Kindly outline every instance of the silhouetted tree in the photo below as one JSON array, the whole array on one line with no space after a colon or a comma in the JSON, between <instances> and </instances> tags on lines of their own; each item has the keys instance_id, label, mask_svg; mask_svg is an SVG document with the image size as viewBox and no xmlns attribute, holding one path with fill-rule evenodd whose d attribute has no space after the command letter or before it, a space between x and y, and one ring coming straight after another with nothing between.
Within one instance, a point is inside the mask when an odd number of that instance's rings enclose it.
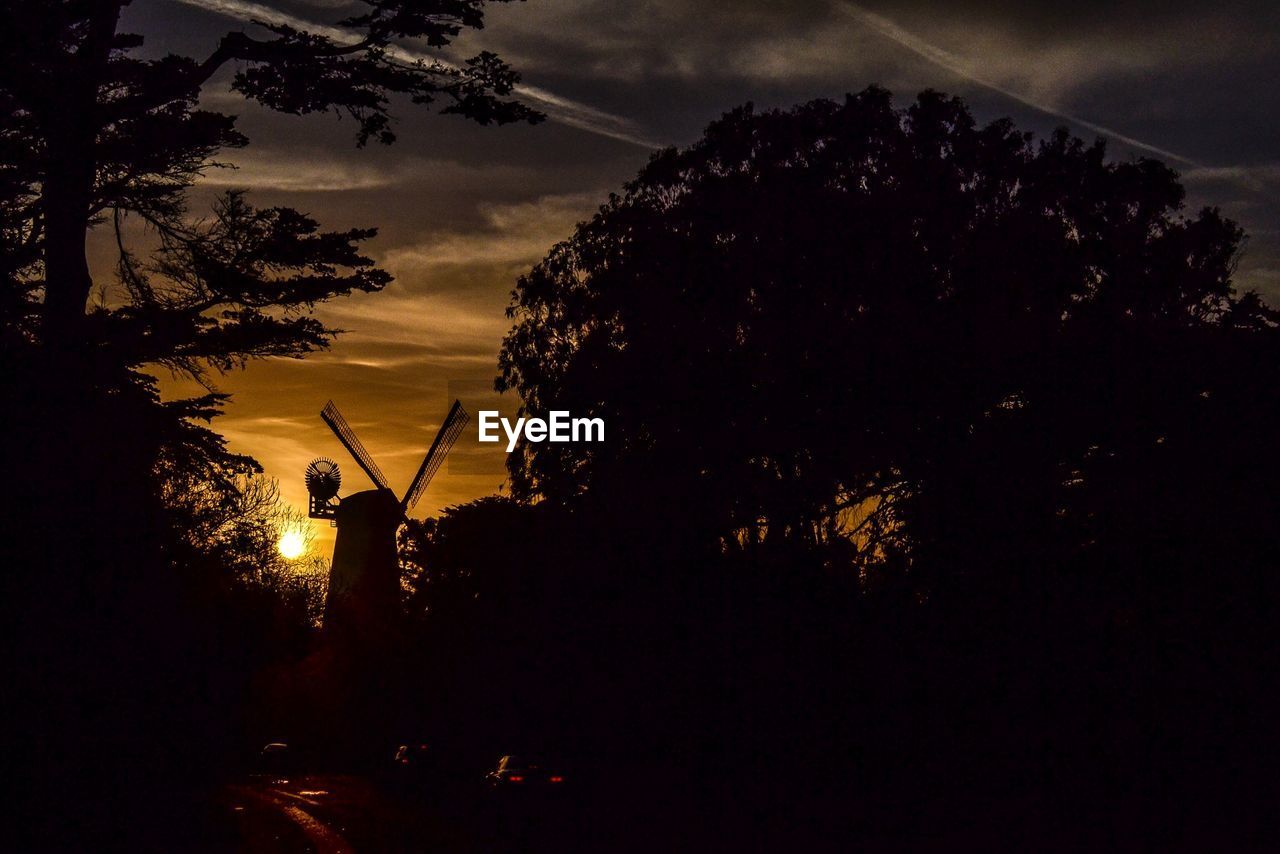
<instances>
[{"instance_id":1,"label":"silhouetted tree","mask_svg":"<svg viewBox=\"0 0 1280 854\"><path fill-rule=\"evenodd\" d=\"M446 46L465 29L482 27L484 0L452 0L441 5L389 0L357 4L361 11L337 23L351 38L339 39L330 30L313 34L288 25L257 22L264 39L230 31L203 57L137 58L142 36L119 31L119 15L127 0L70 0L47 4L5 3L2 17L10 34L8 61L0 81L0 109L5 119L6 200L26 211L12 227L19 233L8 265L21 283L40 278L46 341L78 341L93 284L84 256L85 231L104 214L135 213L166 231L180 215L182 193L219 148L245 145L232 116L196 108L196 101L213 76L228 63L238 64L231 89L272 109L295 114L340 110L356 121L358 143L392 141L388 98L402 93L419 105L443 100L443 112L456 113L486 124L538 119L537 113L504 98L518 77L494 55L484 52L460 66L399 58L392 42L401 38L421 38L432 50ZM247 329L260 316L247 310L270 295L253 293L250 281L213 283L211 308L252 294L244 316L225 318ZM271 214L258 226L275 229L276 237L312 235L315 227L291 215ZM328 290L314 277L308 294L315 298L378 280L334 281ZM343 259L298 251L321 248L313 243L294 246L294 262L343 263ZM278 295L285 306L307 293L283 287ZM341 251L331 240L325 249Z\"/></svg>"},{"instance_id":2,"label":"silhouetted tree","mask_svg":"<svg viewBox=\"0 0 1280 854\"><path fill-rule=\"evenodd\" d=\"M1280 621L1280 549L1272 532L1280 506L1280 461L1271 445L1280 423L1280 315L1253 293L1237 294L1231 284L1243 233L1215 209L1186 213L1177 173L1155 160L1115 161L1062 130L1039 142L1004 120L979 127L961 101L928 91L903 110L877 87L839 102L817 101L784 111L733 110L687 150L666 150L516 284L498 388L518 390L527 410L601 416L608 426L605 443L525 443L508 459L515 493L550 514L565 509L626 544L617 558L578 569L650 581L607 612L651 651L632 658L617 638L583 621L587 642L627 662L630 697L681 696L691 746L680 750L678 729L655 749L749 772L708 788L755 804L786 848L803 832L847 841L842 819L901 840L929 825L963 839L1071 839L1081 847L1264 839L1277 786L1274 673Z\"/></svg>"},{"instance_id":3,"label":"silhouetted tree","mask_svg":"<svg viewBox=\"0 0 1280 854\"><path fill-rule=\"evenodd\" d=\"M166 542L171 562L198 576L213 596L224 596L246 591L277 599L282 616L294 627L302 630L319 624L322 615L329 561L311 551L314 538L305 514L283 503L276 482L252 471L229 470L216 459L207 469L166 460L162 463L164 504L170 531ZM303 540L303 554L297 558L286 558L279 550L280 539L287 532L297 533Z\"/></svg>"},{"instance_id":4,"label":"silhouetted tree","mask_svg":"<svg viewBox=\"0 0 1280 854\"><path fill-rule=\"evenodd\" d=\"M683 151L667 150L517 284L510 314L518 321L502 348L500 389L517 389L532 412L562 409L605 417L610 433L605 444L525 444L509 459L516 494L565 499L585 490L598 502L616 493L645 518L657 508L673 508L667 523L735 548L753 542L852 543L865 560L881 560L954 534L934 496L1004 472L1019 471L1015 502L1045 525L1061 500L1062 465L1105 443L1114 408L1084 396L1098 374L1082 374L1075 358L1113 342L1202 330L1248 330L1273 337L1277 315L1253 296L1236 297L1229 282L1242 233L1213 208L1185 216L1176 173L1156 161L1109 162L1102 141L1089 146L1061 131L1039 144L1005 119L980 128L960 101L928 91L907 109L894 110L887 91L871 88L840 103L819 100L786 112L737 109L710 126L703 140ZM992 444L1011 454L1010 429L1046 450L1026 448L1025 468L985 459L958 481L955 465ZM1181 400L1204 389L1182 376ZM993 482L979 506L1011 486ZM952 512L973 499L950 502Z\"/></svg>"},{"instance_id":5,"label":"silhouetted tree","mask_svg":"<svg viewBox=\"0 0 1280 854\"><path fill-rule=\"evenodd\" d=\"M411 616L420 617L441 614L447 619L467 620L467 609L495 596L519 598L514 579L521 571L522 556L527 556L533 525L530 510L508 498L494 496L448 509L438 518L408 521L399 536L399 549L404 583L408 590L406 606ZM488 542L497 530L505 534L499 542Z\"/></svg>"},{"instance_id":6,"label":"silhouetted tree","mask_svg":"<svg viewBox=\"0 0 1280 854\"><path fill-rule=\"evenodd\" d=\"M223 399L215 394L163 404L149 370L168 369L197 378L264 356L301 356L328 343L334 333L309 315L316 302L357 291L379 291L390 279L357 248L374 230L325 231L307 215L288 208L254 209L241 193L228 193L205 218L187 208L187 193L219 150L246 145L231 116L196 106L218 71L234 64L233 92L283 113L336 112L354 119L357 145L392 142L390 102L396 95L486 124L539 120L539 114L508 98L518 76L494 55L485 52L459 65L408 58L394 43L407 37L438 51L483 22L484 0L370 0L318 33L247 17L200 56L143 57L142 36L120 30L120 15L129 0L61 0L49 3L0 2L6 56L0 71L0 337L6 369L0 404L9 418L5 462L11 480L4 507L7 524L23 533L0 544L7 618L20 733L38 728L48 736L41 744L23 737L8 758L30 774L28 814L37 822L75 780L91 791L110 779L113 798L86 798L86 834L106 823L146 831L122 806L146 804L140 785L167 795L181 754L198 767L217 746L218 709L197 688L217 681L218 658L207 650L223 616L190 573L175 573L174 525L194 506L175 499L174 484L194 476L240 476L252 466L226 451L216 434L191 422L215 416ZM85 243L91 230L113 229L119 251L115 277L88 268ZM53 818L44 833L75 831ZM66 524L66 508L75 508L77 525Z\"/></svg>"}]
</instances>

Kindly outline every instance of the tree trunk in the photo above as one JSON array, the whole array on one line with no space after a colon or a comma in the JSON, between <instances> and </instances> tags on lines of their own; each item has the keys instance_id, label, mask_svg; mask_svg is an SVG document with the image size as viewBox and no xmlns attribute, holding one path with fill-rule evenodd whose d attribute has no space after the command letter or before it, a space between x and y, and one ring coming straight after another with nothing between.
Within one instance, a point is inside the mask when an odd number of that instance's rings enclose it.
<instances>
[{"instance_id":1,"label":"tree trunk","mask_svg":"<svg viewBox=\"0 0 1280 854\"><path fill-rule=\"evenodd\" d=\"M91 145L85 145L83 139L66 138L83 136L67 127L68 134L57 140L50 139L50 165L42 195L45 219L45 259L46 287L44 305L45 343L64 348L76 341L92 285L85 249L93 174Z\"/></svg>"},{"instance_id":2,"label":"tree trunk","mask_svg":"<svg viewBox=\"0 0 1280 854\"><path fill-rule=\"evenodd\" d=\"M45 270L44 337L47 345L64 350L79 344L81 324L92 285L86 254L86 241L96 173L95 150L98 116L98 85L105 78L122 2L105 0L91 14L88 29L56 91L48 93L53 100L44 106L48 161L41 194L45 231Z\"/></svg>"}]
</instances>

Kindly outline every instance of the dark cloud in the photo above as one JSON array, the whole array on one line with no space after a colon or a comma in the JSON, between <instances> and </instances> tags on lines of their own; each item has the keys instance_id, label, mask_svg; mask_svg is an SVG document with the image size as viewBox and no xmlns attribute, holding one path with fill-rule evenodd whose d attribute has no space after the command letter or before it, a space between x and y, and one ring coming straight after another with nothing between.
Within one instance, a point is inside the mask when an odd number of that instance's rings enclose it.
<instances>
[{"instance_id":1,"label":"dark cloud","mask_svg":"<svg viewBox=\"0 0 1280 854\"><path fill-rule=\"evenodd\" d=\"M1264 0L1230 3L1207 3L1196 0L1142 0L1120 3L1109 0L1077 0L1070 2L1011 0L957 0L941 3L924 0L868 0L864 5L884 14L908 16L915 20L942 17L967 20L973 23L1016 31L1026 37L1048 42L1081 34L1096 35L1105 33L1151 31L1191 22L1199 25L1203 32L1206 22L1219 25L1233 22L1256 32L1258 27L1280 20L1275 4Z\"/></svg>"}]
</instances>

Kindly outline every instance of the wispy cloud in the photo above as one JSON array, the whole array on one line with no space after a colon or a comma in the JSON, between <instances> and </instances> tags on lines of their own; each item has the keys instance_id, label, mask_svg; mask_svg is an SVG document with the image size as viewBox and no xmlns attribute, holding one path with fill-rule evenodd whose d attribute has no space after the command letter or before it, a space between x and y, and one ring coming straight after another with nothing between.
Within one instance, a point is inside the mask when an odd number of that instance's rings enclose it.
<instances>
[{"instance_id":1,"label":"wispy cloud","mask_svg":"<svg viewBox=\"0 0 1280 854\"><path fill-rule=\"evenodd\" d=\"M979 63L934 44L900 26L890 19L843 0L833 0L834 7L877 33L926 60L958 76L1010 98L1024 105L1108 137L1131 147L1150 152L1170 160L1196 167L1201 165L1191 158L1133 137L1065 111L1055 105L1014 90L984 73Z\"/></svg>"},{"instance_id":2,"label":"wispy cloud","mask_svg":"<svg viewBox=\"0 0 1280 854\"><path fill-rule=\"evenodd\" d=\"M382 384L409 382L426 373L443 371L455 378L482 378L486 385L492 382L501 341L511 325L504 312L515 276L542 258L552 245L570 235L576 223L591 215L604 197L603 191L548 195L517 203L479 205L481 221L468 230L441 230L409 245L391 248L380 261L397 279L381 293L355 295L318 306L317 316L330 325L346 330L330 351L313 355L305 364L322 368L327 376L336 370Z\"/></svg>"},{"instance_id":3,"label":"wispy cloud","mask_svg":"<svg viewBox=\"0 0 1280 854\"><path fill-rule=\"evenodd\" d=\"M1250 166L1200 167L1189 170L1182 174L1186 182L1197 183L1230 182L1257 192L1280 190L1280 163L1266 163Z\"/></svg>"},{"instance_id":4,"label":"wispy cloud","mask_svg":"<svg viewBox=\"0 0 1280 854\"><path fill-rule=\"evenodd\" d=\"M588 132L647 148L659 148L664 144L651 137L633 121L563 96L541 87L519 84L514 92L523 99L535 102L554 120ZM348 30L307 20L264 4L245 0L174 0L180 3L241 20L247 19L267 24L289 26L327 37L341 44L355 43L359 36ZM420 61L454 67L436 55L394 45L387 50L387 55L396 60L412 64Z\"/></svg>"},{"instance_id":5,"label":"wispy cloud","mask_svg":"<svg viewBox=\"0 0 1280 854\"><path fill-rule=\"evenodd\" d=\"M591 216L608 193L601 191L550 195L521 203L481 205L483 223L480 228L464 231L440 233L416 244L390 250L385 259L386 266L399 276L454 265L479 265L490 268L496 267L529 266L542 258L551 246L569 237L577 223Z\"/></svg>"},{"instance_id":6,"label":"wispy cloud","mask_svg":"<svg viewBox=\"0 0 1280 854\"><path fill-rule=\"evenodd\" d=\"M213 187L252 187L259 190L271 190L287 192L327 192L379 189L393 185L401 171L366 164L346 162L333 158L298 159L281 156L263 155L259 152L238 152L233 162L206 171L200 180L203 185Z\"/></svg>"}]
</instances>

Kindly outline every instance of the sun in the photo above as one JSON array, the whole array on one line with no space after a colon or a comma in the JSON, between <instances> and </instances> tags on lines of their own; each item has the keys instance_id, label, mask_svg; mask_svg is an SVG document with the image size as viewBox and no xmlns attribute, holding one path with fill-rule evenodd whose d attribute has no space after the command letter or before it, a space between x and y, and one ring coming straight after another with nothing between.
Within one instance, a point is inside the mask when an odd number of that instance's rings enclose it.
<instances>
[{"instance_id":1,"label":"sun","mask_svg":"<svg viewBox=\"0 0 1280 854\"><path fill-rule=\"evenodd\" d=\"M306 552L307 544L303 533L297 530L289 530L282 534L277 545L279 553L285 558L291 560L299 558Z\"/></svg>"}]
</instances>

